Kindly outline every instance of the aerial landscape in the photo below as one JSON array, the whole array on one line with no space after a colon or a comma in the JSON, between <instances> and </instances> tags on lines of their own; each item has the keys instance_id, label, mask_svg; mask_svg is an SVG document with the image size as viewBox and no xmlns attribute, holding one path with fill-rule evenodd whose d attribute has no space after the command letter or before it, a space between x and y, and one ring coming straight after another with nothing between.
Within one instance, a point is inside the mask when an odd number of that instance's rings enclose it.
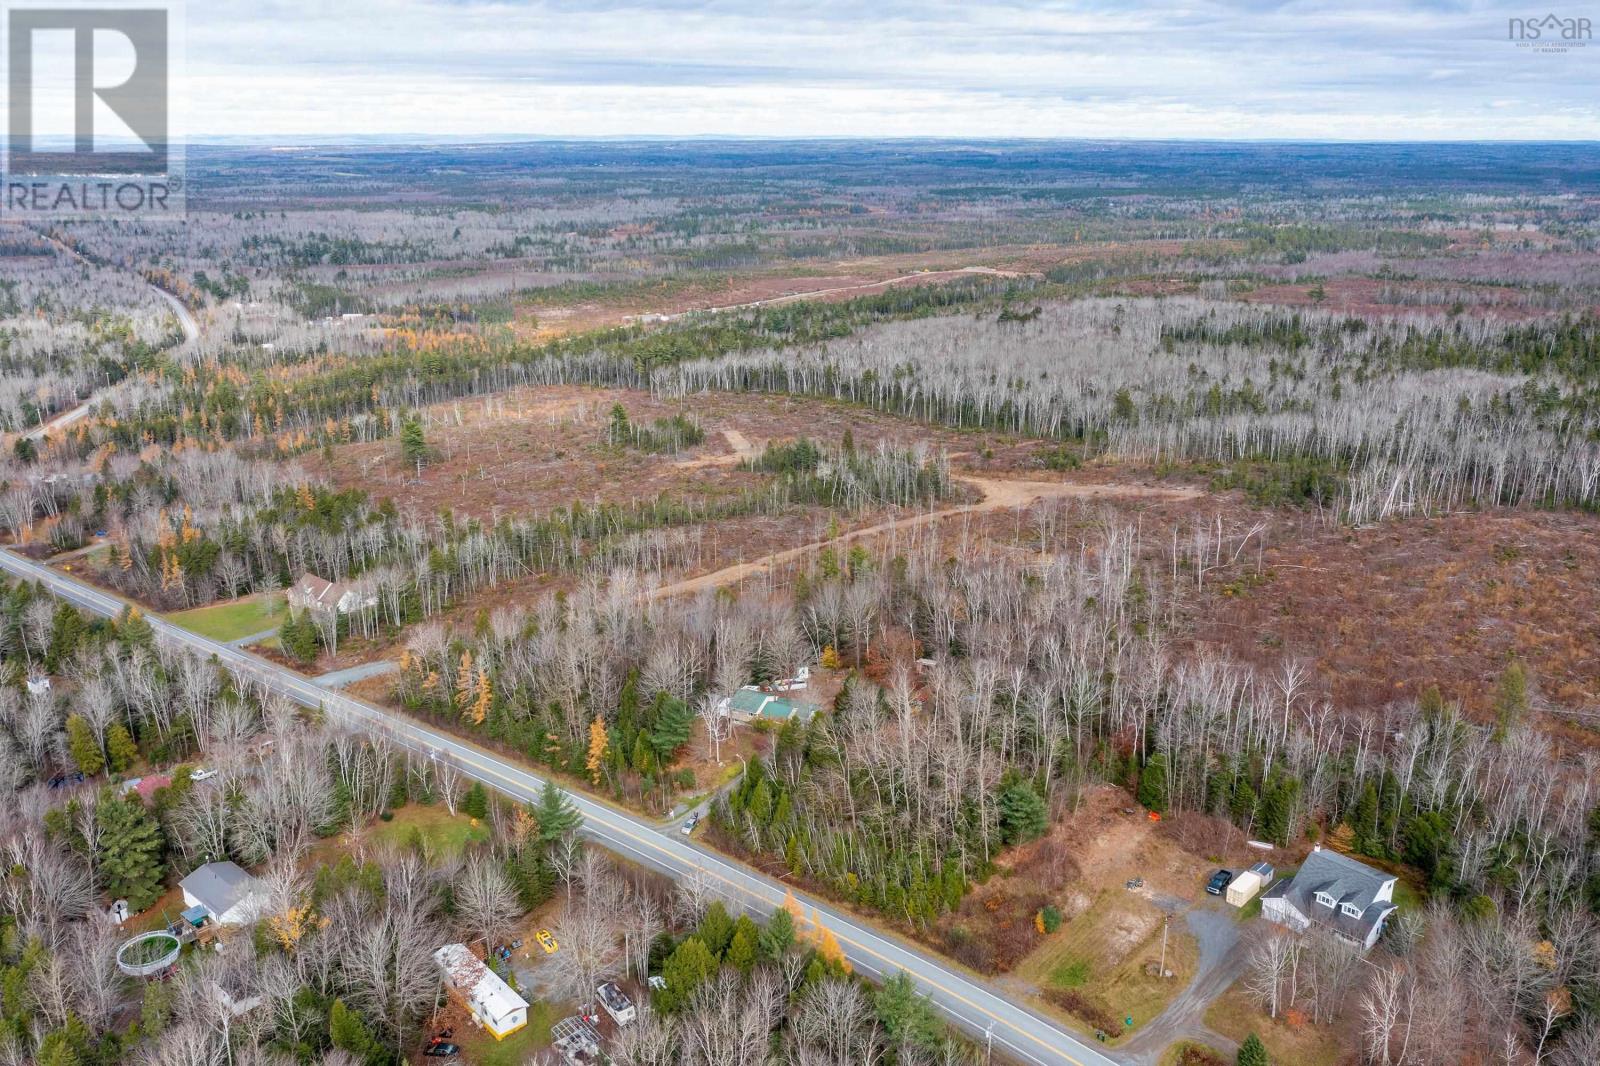
<instances>
[{"instance_id":1,"label":"aerial landscape","mask_svg":"<svg viewBox=\"0 0 1600 1066\"><path fill-rule=\"evenodd\" d=\"M1194 126L1131 128L1114 92L1099 126L996 121L956 41L958 15L900 10L959 76L937 93L951 126L767 52L713 69L755 31L713 5L639 4L640 35L697 42L675 75L605 54L533 70L534 83L596 79L605 105L559 97L520 134L497 103L475 119L430 99L455 68L420 66L415 98L395 87L432 0L401 1L366 53L191 4L188 143L147 186L184 194L111 215L40 199L14 112L0 248L0 1066L419 1064L682 1066L1591 1066L1600 1061L1600 157L1593 54L1509 51L1504 13L1488 15L1507 123L1546 98L1529 140L1492 124L1463 87L1457 127L1406 76L1406 47L1314 109L1263 93L1254 137L1209 96L1194 96ZM473 2L453 30L476 71L458 99L520 85ZM863 61L827 4L781 34L834 43L842 70ZM308 65L252 74L250 33L305 44ZM969 14L983 48L1017 47L1000 4ZM332 111L283 86L323 78L351 95ZM739 94L767 93L776 127L753 136ZM918 84L904 57L886 58L881 90ZM1394 137L1365 125L1374 100L1394 103ZM538 6L564 42L578 14ZM629 11L594 5L594 35ZM1212 49L1171 43L1174 63ZM518 13L505 41L534 40Z\"/></svg>"}]
</instances>

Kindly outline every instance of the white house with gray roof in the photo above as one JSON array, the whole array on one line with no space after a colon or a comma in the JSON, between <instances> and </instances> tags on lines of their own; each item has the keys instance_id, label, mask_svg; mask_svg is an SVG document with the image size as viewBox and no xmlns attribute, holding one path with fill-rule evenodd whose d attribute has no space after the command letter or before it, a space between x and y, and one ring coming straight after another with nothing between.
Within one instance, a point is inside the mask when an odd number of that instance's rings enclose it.
<instances>
[{"instance_id":1,"label":"white house with gray roof","mask_svg":"<svg viewBox=\"0 0 1600 1066\"><path fill-rule=\"evenodd\" d=\"M211 920L219 925L244 925L256 920L265 906L267 894L259 881L232 861L208 863L196 869L180 882L186 908L201 908Z\"/></svg>"},{"instance_id":2,"label":"white house with gray roof","mask_svg":"<svg viewBox=\"0 0 1600 1066\"><path fill-rule=\"evenodd\" d=\"M1397 878L1341 854L1316 846L1293 878L1279 881L1262 897L1262 917L1301 932L1317 924L1366 950L1372 948L1396 907L1392 899Z\"/></svg>"}]
</instances>

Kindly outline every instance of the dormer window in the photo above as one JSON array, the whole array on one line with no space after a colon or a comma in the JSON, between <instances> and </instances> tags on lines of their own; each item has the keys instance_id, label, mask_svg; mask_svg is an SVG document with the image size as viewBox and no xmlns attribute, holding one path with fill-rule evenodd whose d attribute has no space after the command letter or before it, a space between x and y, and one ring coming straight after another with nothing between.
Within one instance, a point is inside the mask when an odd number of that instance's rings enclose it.
<instances>
[{"instance_id":1,"label":"dormer window","mask_svg":"<svg viewBox=\"0 0 1600 1066\"><path fill-rule=\"evenodd\" d=\"M1318 904L1331 909L1335 906L1336 900L1330 895L1324 892L1317 892L1315 898Z\"/></svg>"},{"instance_id":2,"label":"dormer window","mask_svg":"<svg viewBox=\"0 0 1600 1066\"><path fill-rule=\"evenodd\" d=\"M1362 913L1361 909L1351 904L1346 903L1341 906L1342 913L1347 916L1354 918L1360 918Z\"/></svg>"}]
</instances>

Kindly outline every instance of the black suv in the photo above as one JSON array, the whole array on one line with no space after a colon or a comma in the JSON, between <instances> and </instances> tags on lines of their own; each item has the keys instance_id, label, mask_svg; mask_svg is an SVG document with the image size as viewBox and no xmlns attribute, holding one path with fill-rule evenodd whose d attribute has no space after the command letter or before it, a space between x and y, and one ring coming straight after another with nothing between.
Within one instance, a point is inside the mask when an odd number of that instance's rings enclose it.
<instances>
[{"instance_id":1,"label":"black suv","mask_svg":"<svg viewBox=\"0 0 1600 1066\"><path fill-rule=\"evenodd\" d=\"M1218 870L1211 877L1206 886L1206 893L1213 895L1222 895L1233 879L1233 875L1227 870Z\"/></svg>"}]
</instances>

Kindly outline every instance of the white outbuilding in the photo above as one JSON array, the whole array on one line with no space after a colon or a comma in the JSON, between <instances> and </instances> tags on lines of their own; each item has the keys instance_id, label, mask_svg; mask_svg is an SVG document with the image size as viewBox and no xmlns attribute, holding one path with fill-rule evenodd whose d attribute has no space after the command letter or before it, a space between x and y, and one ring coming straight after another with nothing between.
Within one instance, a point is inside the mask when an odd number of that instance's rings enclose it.
<instances>
[{"instance_id":1,"label":"white outbuilding","mask_svg":"<svg viewBox=\"0 0 1600 1066\"><path fill-rule=\"evenodd\" d=\"M1264 862L1259 862L1254 864L1231 881L1226 891L1226 902L1233 907L1243 907L1261 891L1270 884L1274 873L1273 866Z\"/></svg>"}]
</instances>

